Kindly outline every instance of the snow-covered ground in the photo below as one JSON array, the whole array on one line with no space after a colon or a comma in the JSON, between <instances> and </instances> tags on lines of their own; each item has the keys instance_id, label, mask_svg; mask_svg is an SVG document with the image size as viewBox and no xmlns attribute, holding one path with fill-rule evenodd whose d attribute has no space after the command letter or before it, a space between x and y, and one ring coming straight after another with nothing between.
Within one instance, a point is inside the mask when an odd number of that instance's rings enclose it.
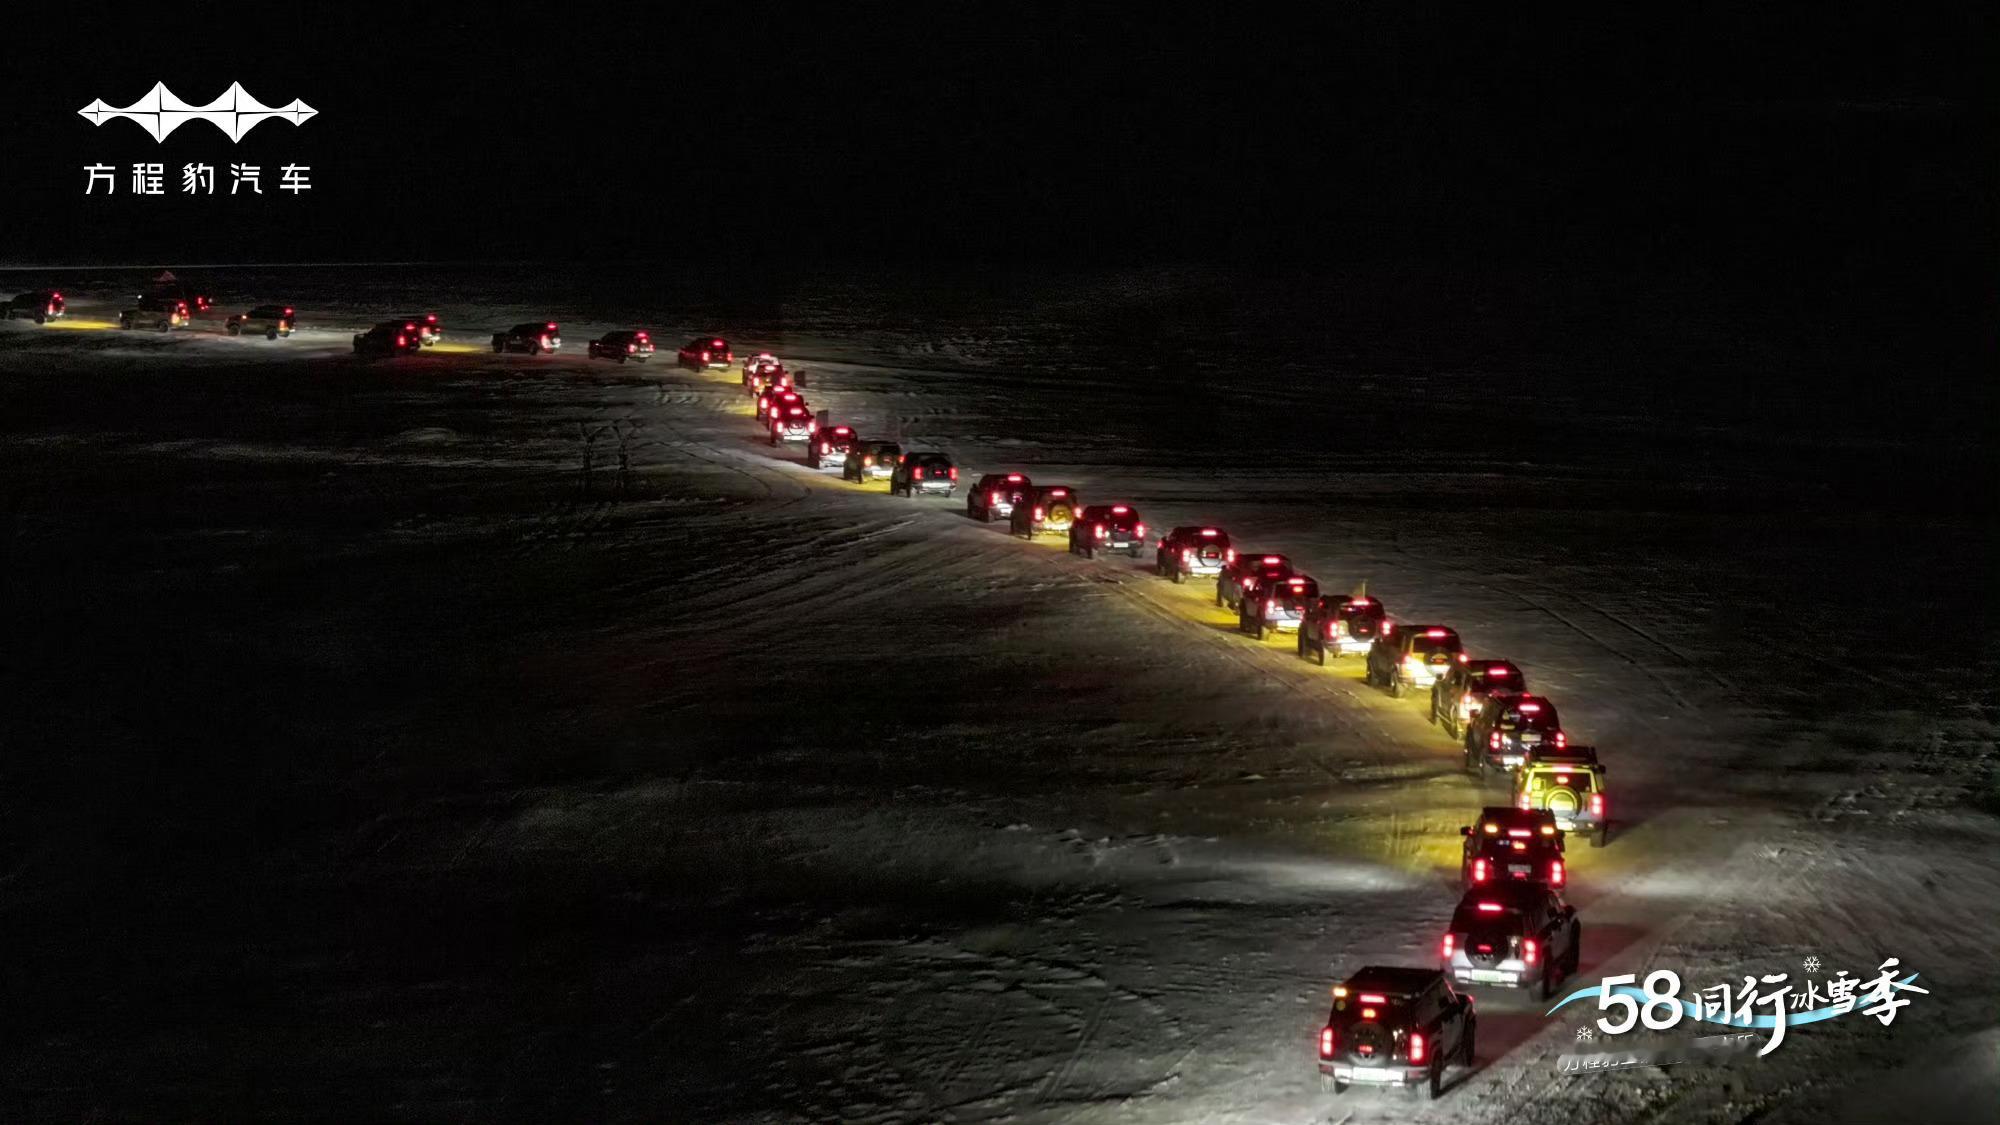
<instances>
[{"instance_id":1,"label":"snow-covered ground","mask_svg":"<svg viewBox=\"0 0 2000 1125\"><path fill-rule=\"evenodd\" d=\"M1918 525L1817 494L1832 460L1902 464L1866 427L1748 437L1554 363L1499 354L1455 371L1363 343L1354 355L1230 363L1231 349L1134 340L1231 336L1208 308L1218 284L1142 275L1014 296L931 294L932 319L887 317L881 296L826 287L754 309L631 295L627 324L583 320L581 308L503 304L513 277L444 306L395 290L380 305L440 310L458 342L415 359L360 365L343 355L375 297L298 297L306 332L283 342L106 331L109 293L73 285L69 326L0 325L11 512L4 906L24 971L9 981L8 1117L335 1116L934 1121L1873 1121L1892 1105L1930 1120L1985 1120L1994 1104L2000 825L1977 805L1993 771L1990 523L1932 513ZM1586 941L1580 981L1666 966L1697 986L1821 961L1866 977L1892 955L1931 989L1886 1029L1858 1016L1793 1031L1776 1054L1735 1066L1565 1078L1554 1065L1589 1015L1482 993L1480 1066L1439 1101L1319 1092L1310 1049L1334 980L1362 963L1428 963L1455 898L1456 828L1488 801L1417 706L1362 686L1354 660L1321 669L1237 634L1200 585L1172 586L1127 559L1083 560L964 519L960 505L903 500L817 475L758 440L735 382L670 366L679 337L720 324L809 368L808 398L865 431L948 448L968 473L1012 467L1140 505L1150 526L1219 522L1243 544L1282 550L1333 590L1363 581L1398 614L1452 622L1476 652L1515 659L1608 760L1620 829L1608 848L1572 852ZM564 319L564 357L491 356L482 331L549 314ZM665 355L643 368L586 362L583 341L611 326L652 327ZM1490 408L1541 403L1535 425L1485 430ZM619 480L612 423L632 427L633 474Z\"/></svg>"}]
</instances>

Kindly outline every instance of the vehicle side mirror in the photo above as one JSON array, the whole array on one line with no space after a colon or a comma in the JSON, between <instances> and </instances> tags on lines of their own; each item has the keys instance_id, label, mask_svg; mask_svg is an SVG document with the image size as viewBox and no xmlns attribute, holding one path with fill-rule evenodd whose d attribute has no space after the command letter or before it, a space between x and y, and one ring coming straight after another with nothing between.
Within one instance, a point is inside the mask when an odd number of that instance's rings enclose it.
<instances>
[{"instance_id":1,"label":"vehicle side mirror","mask_svg":"<svg viewBox=\"0 0 2000 1125\"><path fill-rule=\"evenodd\" d=\"M1470 826L1461 826L1460 832L1461 836L1471 836L1471 830Z\"/></svg>"}]
</instances>

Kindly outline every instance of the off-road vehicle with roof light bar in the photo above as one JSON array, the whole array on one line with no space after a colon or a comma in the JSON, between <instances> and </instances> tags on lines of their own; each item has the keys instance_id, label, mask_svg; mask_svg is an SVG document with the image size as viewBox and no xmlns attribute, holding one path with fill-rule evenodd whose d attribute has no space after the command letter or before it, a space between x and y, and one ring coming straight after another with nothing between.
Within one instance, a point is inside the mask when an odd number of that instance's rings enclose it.
<instances>
[{"instance_id":1,"label":"off-road vehicle with roof light bar","mask_svg":"<svg viewBox=\"0 0 2000 1125\"><path fill-rule=\"evenodd\" d=\"M1015 505L1009 517L1011 534L1028 539L1045 532L1068 534L1082 506L1074 487L1062 485L1036 485L1025 499Z\"/></svg>"},{"instance_id":2,"label":"off-road vehicle with roof light bar","mask_svg":"<svg viewBox=\"0 0 2000 1125\"><path fill-rule=\"evenodd\" d=\"M37 290L17 294L4 305L4 319L30 319L39 325L65 316L66 303L61 293L53 290Z\"/></svg>"},{"instance_id":3,"label":"off-road vehicle with roof light bar","mask_svg":"<svg viewBox=\"0 0 2000 1125\"><path fill-rule=\"evenodd\" d=\"M1367 652L1386 621L1386 611L1380 601L1366 596L1324 595L1310 603L1297 634L1298 654L1303 659L1310 658L1323 667L1329 654L1336 658L1351 652Z\"/></svg>"},{"instance_id":4,"label":"off-road vehicle with roof light bar","mask_svg":"<svg viewBox=\"0 0 2000 1125\"><path fill-rule=\"evenodd\" d=\"M1549 748L1533 751L1514 774L1514 806L1526 811L1545 810L1553 815L1559 828L1566 832L1589 834L1594 847L1603 847L1608 841L1610 822L1605 770L1594 747L1570 745L1559 750Z\"/></svg>"},{"instance_id":5,"label":"off-road vehicle with roof light bar","mask_svg":"<svg viewBox=\"0 0 2000 1125\"><path fill-rule=\"evenodd\" d=\"M1069 552L1092 558L1100 551L1123 551L1135 559L1144 547L1146 528L1136 508L1123 504L1085 506L1069 529Z\"/></svg>"},{"instance_id":6,"label":"off-road vehicle with roof light bar","mask_svg":"<svg viewBox=\"0 0 2000 1125\"><path fill-rule=\"evenodd\" d=\"M843 461L843 479L865 484L871 481L891 478L904 452L896 442L857 439L850 447Z\"/></svg>"},{"instance_id":7,"label":"off-road vehicle with roof light bar","mask_svg":"<svg viewBox=\"0 0 2000 1125\"><path fill-rule=\"evenodd\" d=\"M1260 642L1271 632L1295 631L1299 629L1309 605L1319 597L1318 583L1309 576L1293 574L1283 579L1262 583L1257 593L1239 598L1239 631L1253 634Z\"/></svg>"},{"instance_id":8,"label":"off-road vehicle with roof light bar","mask_svg":"<svg viewBox=\"0 0 2000 1125\"><path fill-rule=\"evenodd\" d=\"M1488 695L1495 691L1518 692L1526 690L1525 676L1517 666L1506 660L1479 659L1457 662L1432 684L1429 720L1441 726L1456 739L1463 739L1468 725Z\"/></svg>"},{"instance_id":9,"label":"off-road vehicle with roof light bar","mask_svg":"<svg viewBox=\"0 0 2000 1125\"><path fill-rule=\"evenodd\" d=\"M714 336L695 338L680 348L677 354L677 362L679 366L697 370L705 370L711 368L727 368L735 361L728 340Z\"/></svg>"},{"instance_id":10,"label":"off-road vehicle with roof light bar","mask_svg":"<svg viewBox=\"0 0 2000 1125\"><path fill-rule=\"evenodd\" d=\"M1487 806L1474 824L1460 827L1463 839L1461 876L1464 886L1475 887L1510 881L1539 882L1558 888L1566 885L1565 836L1552 814L1544 810L1524 810L1506 806Z\"/></svg>"},{"instance_id":11,"label":"off-road vehicle with roof light bar","mask_svg":"<svg viewBox=\"0 0 2000 1125\"><path fill-rule=\"evenodd\" d=\"M966 495L967 515L982 522L992 522L996 517L1010 518L1016 504L1023 502L1034 492L1032 482L1026 475L1018 472L983 474Z\"/></svg>"},{"instance_id":12,"label":"off-road vehicle with roof light bar","mask_svg":"<svg viewBox=\"0 0 2000 1125\"><path fill-rule=\"evenodd\" d=\"M636 330L616 330L590 341L587 346L587 357L592 358L605 358L621 363L628 361L643 363L656 351L648 332Z\"/></svg>"},{"instance_id":13,"label":"off-road vehicle with roof light bar","mask_svg":"<svg viewBox=\"0 0 2000 1125\"><path fill-rule=\"evenodd\" d=\"M1262 583L1289 578L1293 572L1287 556L1240 549L1235 558L1227 562L1217 576L1215 604L1239 611L1243 598L1254 593Z\"/></svg>"},{"instance_id":14,"label":"off-road vehicle with roof light bar","mask_svg":"<svg viewBox=\"0 0 2000 1125\"><path fill-rule=\"evenodd\" d=\"M846 455L860 440L851 426L837 425L822 429L807 446L806 461L808 466L822 471L844 468Z\"/></svg>"},{"instance_id":15,"label":"off-road vehicle with roof light bar","mask_svg":"<svg viewBox=\"0 0 2000 1125\"><path fill-rule=\"evenodd\" d=\"M537 321L518 324L504 331L494 333L492 337L492 348L495 353L520 352L532 355L559 351L562 344L559 323L552 321Z\"/></svg>"},{"instance_id":16,"label":"off-road vehicle with roof light bar","mask_svg":"<svg viewBox=\"0 0 2000 1125\"><path fill-rule=\"evenodd\" d=\"M187 327L190 319L187 303L181 299L149 296L140 299L132 306L120 311L118 322L121 330L128 330L142 328L167 332Z\"/></svg>"},{"instance_id":17,"label":"off-road vehicle with roof light bar","mask_svg":"<svg viewBox=\"0 0 2000 1125\"><path fill-rule=\"evenodd\" d=\"M1444 1069L1453 1063L1471 1070L1475 1063L1477 1022L1472 998L1454 989L1444 973L1432 969L1372 966L1359 970L1333 988L1331 1012L1318 1034L1317 1055L1322 1088L1341 1095L1354 1085L1425 1089L1432 1100L1442 1095Z\"/></svg>"},{"instance_id":18,"label":"off-road vehicle with roof light bar","mask_svg":"<svg viewBox=\"0 0 2000 1125\"><path fill-rule=\"evenodd\" d=\"M1368 650L1365 678L1368 683L1386 688L1393 697L1400 698L1412 690L1427 690L1463 653L1463 645L1456 631L1446 626L1394 624L1386 627Z\"/></svg>"},{"instance_id":19,"label":"off-road vehicle with roof light bar","mask_svg":"<svg viewBox=\"0 0 2000 1125\"><path fill-rule=\"evenodd\" d=\"M231 315L225 322L225 330L230 336L253 335L263 335L268 341L288 336L297 329L294 309L289 306L269 304L255 307L244 313Z\"/></svg>"},{"instance_id":20,"label":"off-road vehicle with roof light bar","mask_svg":"<svg viewBox=\"0 0 2000 1125\"><path fill-rule=\"evenodd\" d=\"M1157 544L1155 565L1156 573L1179 584L1191 577L1216 577L1235 556L1227 532L1213 526L1183 526L1174 529Z\"/></svg>"},{"instance_id":21,"label":"off-road vehicle with roof light bar","mask_svg":"<svg viewBox=\"0 0 2000 1125\"><path fill-rule=\"evenodd\" d=\"M1558 711L1547 698L1520 692L1496 690L1489 693L1467 722L1464 732L1466 769L1479 772L1511 770L1521 765L1530 753L1545 746L1559 750L1567 745L1567 734L1562 730Z\"/></svg>"},{"instance_id":22,"label":"off-road vehicle with roof light bar","mask_svg":"<svg viewBox=\"0 0 2000 1125\"><path fill-rule=\"evenodd\" d=\"M933 451L905 452L897 462L890 477L889 490L892 495L899 493L911 499L921 496L941 496L949 498L955 491L959 471L946 454Z\"/></svg>"},{"instance_id":23,"label":"off-road vehicle with roof light bar","mask_svg":"<svg viewBox=\"0 0 2000 1125\"><path fill-rule=\"evenodd\" d=\"M1509 881L1467 889L1455 910L1440 947L1441 966L1455 985L1538 988L1543 999L1551 998L1558 983L1576 974L1580 963L1581 924L1574 907L1566 904L1555 889L1541 882Z\"/></svg>"},{"instance_id":24,"label":"off-road vehicle with roof light bar","mask_svg":"<svg viewBox=\"0 0 2000 1125\"><path fill-rule=\"evenodd\" d=\"M353 350L356 355L364 357L392 357L413 354L421 351L422 344L417 323L406 320L391 320L378 323L365 332L353 336Z\"/></svg>"},{"instance_id":25,"label":"off-road vehicle with roof light bar","mask_svg":"<svg viewBox=\"0 0 2000 1125\"><path fill-rule=\"evenodd\" d=\"M783 442L796 442L810 444L818 428L817 419L808 405L801 401L795 404L772 408L768 417L768 443L775 446Z\"/></svg>"},{"instance_id":26,"label":"off-road vehicle with roof light bar","mask_svg":"<svg viewBox=\"0 0 2000 1125\"><path fill-rule=\"evenodd\" d=\"M777 386L771 386L757 396L754 402L755 417L762 422L768 415L771 410L777 407L804 404L803 396L795 390Z\"/></svg>"}]
</instances>

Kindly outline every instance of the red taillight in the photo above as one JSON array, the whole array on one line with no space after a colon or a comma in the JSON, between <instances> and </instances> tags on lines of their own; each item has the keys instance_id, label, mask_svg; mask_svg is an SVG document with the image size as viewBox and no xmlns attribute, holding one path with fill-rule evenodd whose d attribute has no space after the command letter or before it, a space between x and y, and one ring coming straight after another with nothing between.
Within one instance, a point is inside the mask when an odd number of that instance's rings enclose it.
<instances>
[{"instance_id":1,"label":"red taillight","mask_svg":"<svg viewBox=\"0 0 2000 1125\"><path fill-rule=\"evenodd\" d=\"M1484 883L1488 877L1488 861L1483 858L1476 858L1473 863L1472 874L1473 883Z\"/></svg>"},{"instance_id":2,"label":"red taillight","mask_svg":"<svg viewBox=\"0 0 2000 1125\"><path fill-rule=\"evenodd\" d=\"M550 337L545 334L540 337L539 342L541 346L545 348L550 346Z\"/></svg>"},{"instance_id":3,"label":"red taillight","mask_svg":"<svg viewBox=\"0 0 2000 1125\"><path fill-rule=\"evenodd\" d=\"M733 361L733 352L725 351L724 356L726 362Z\"/></svg>"},{"instance_id":4,"label":"red taillight","mask_svg":"<svg viewBox=\"0 0 2000 1125\"><path fill-rule=\"evenodd\" d=\"M1446 959L1452 958L1454 951L1454 934L1447 933L1443 937L1441 943L1441 956Z\"/></svg>"},{"instance_id":5,"label":"red taillight","mask_svg":"<svg viewBox=\"0 0 2000 1125\"><path fill-rule=\"evenodd\" d=\"M1537 963L1539 958L1539 949L1537 941L1531 938L1524 938L1521 944L1521 953L1524 963L1528 965L1533 965Z\"/></svg>"},{"instance_id":6,"label":"red taillight","mask_svg":"<svg viewBox=\"0 0 2000 1125\"><path fill-rule=\"evenodd\" d=\"M1509 829L1507 833L1510 838L1519 838L1524 839L1532 836L1532 832L1527 829Z\"/></svg>"},{"instance_id":7,"label":"red taillight","mask_svg":"<svg viewBox=\"0 0 2000 1125\"><path fill-rule=\"evenodd\" d=\"M1606 803L1604 795L1600 793L1593 793L1590 798L1589 806L1592 815L1601 818L1605 815Z\"/></svg>"},{"instance_id":8,"label":"red taillight","mask_svg":"<svg viewBox=\"0 0 2000 1125\"><path fill-rule=\"evenodd\" d=\"M1108 538L1108 526L1101 524L1096 524L1094 527L1095 536L1099 538Z\"/></svg>"},{"instance_id":9,"label":"red taillight","mask_svg":"<svg viewBox=\"0 0 2000 1125\"><path fill-rule=\"evenodd\" d=\"M1032 510L1032 518L1037 521L1044 519L1044 509L1038 506Z\"/></svg>"},{"instance_id":10,"label":"red taillight","mask_svg":"<svg viewBox=\"0 0 2000 1125\"><path fill-rule=\"evenodd\" d=\"M1333 1026L1322 1027L1319 1037L1318 1046L1320 1057L1325 1058L1332 1058L1335 1052L1336 1044L1336 1034Z\"/></svg>"},{"instance_id":11,"label":"red taillight","mask_svg":"<svg viewBox=\"0 0 2000 1125\"><path fill-rule=\"evenodd\" d=\"M553 333L559 330L556 322L547 322L546 327L549 332Z\"/></svg>"},{"instance_id":12,"label":"red taillight","mask_svg":"<svg viewBox=\"0 0 2000 1125\"><path fill-rule=\"evenodd\" d=\"M997 490L991 490L989 493L989 505L997 504L1000 500L1000 492Z\"/></svg>"},{"instance_id":13,"label":"red taillight","mask_svg":"<svg viewBox=\"0 0 2000 1125\"><path fill-rule=\"evenodd\" d=\"M814 419L809 422L809 426L808 430L809 434L818 432L818 424L816 419Z\"/></svg>"},{"instance_id":14,"label":"red taillight","mask_svg":"<svg viewBox=\"0 0 2000 1125\"><path fill-rule=\"evenodd\" d=\"M1361 994L1356 998L1361 1002L1375 1004L1384 1004L1388 1003L1386 995L1378 994Z\"/></svg>"},{"instance_id":15,"label":"red taillight","mask_svg":"<svg viewBox=\"0 0 2000 1125\"><path fill-rule=\"evenodd\" d=\"M725 341L718 339L711 341L711 347L715 349L723 349L725 346Z\"/></svg>"},{"instance_id":16,"label":"red taillight","mask_svg":"<svg viewBox=\"0 0 2000 1125\"><path fill-rule=\"evenodd\" d=\"M864 456L863 461L864 466L872 466L875 462L875 458L871 455Z\"/></svg>"},{"instance_id":17,"label":"red taillight","mask_svg":"<svg viewBox=\"0 0 2000 1125\"><path fill-rule=\"evenodd\" d=\"M1192 562L1194 555L1194 551L1191 549L1183 549L1181 553L1184 561Z\"/></svg>"},{"instance_id":18,"label":"red taillight","mask_svg":"<svg viewBox=\"0 0 2000 1125\"><path fill-rule=\"evenodd\" d=\"M1559 731L1556 732L1554 742L1558 748L1566 747L1566 733Z\"/></svg>"},{"instance_id":19,"label":"red taillight","mask_svg":"<svg viewBox=\"0 0 2000 1125\"><path fill-rule=\"evenodd\" d=\"M1504 907L1498 902L1483 901L1476 904L1476 909L1481 913L1499 913L1503 911Z\"/></svg>"},{"instance_id":20,"label":"red taillight","mask_svg":"<svg viewBox=\"0 0 2000 1125\"><path fill-rule=\"evenodd\" d=\"M1441 638L1447 635L1447 630L1440 628L1432 628L1426 630L1426 636L1432 638Z\"/></svg>"},{"instance_id":21,"label":"red taillight","mask_svg":"<svg viewBox=\"0 0 2000 1125\"><path fill-rule=\"evenodd\" d=\"M1414 1031L1409 1033L1407 1040L1408 1058L1411 1064L1421 1064L1427 1061L1427 1043L1423 1034Z\"/></svg>"},{"instance_id":22,"label":"red taillight","mask_svg":"<svg viewBox=\"0 0 2000 1125\"><path fill-rule=\"evenodd\" d=\"M1225 564L1233 563L1236 557L1236 553L1233 548L1226 548L1224 560Z\"/></svg>"},{"instance_id":23,"label":"red taillight","mask_svg":"<svg viewBox=\"0 0 2000 1125\"><path fill-rule=\"evenodd\" d=\"M709 362L710 358L710 353L706 351L699 352L699 361L705 364Z\"/></svg>"},{"instance_id":24,"label":"red taillight","mask_svg":"<svg viewBox=\"0 0 2000 1125\"><path fill-rule=\"evenodd\" d=\"M1283 560L1278 556L1272 555L1268 555L1261 558L1261 563L1266 566L1274 566L1280 564Z\"/></svg>"},{"instance_id":25,"label":"red taillight","mask_svg":"<svg viewBox=\"0 0 2000 1125\"><path fill-rule=\"evenodd\" d=\"M1200 530L1200 535L1205 538L1212 538L1216 537L1218 533L1217 529L1209 528L1204 528Z\"/></svg>"},{"instance_id":26,"label":"red taillight","mask_svg":"<svg viewBox=\"0 0 2000 1125\"><path fill-rule=\"evenodd\" d=\"M1532 808L1530 795L1525 791L1517 795L1516 802L1516 807L1522 810L1529 810Z\"/></svg>"},{"instance_id":27,"label":"red taillight","mask_svg":"<svg viewBox=\"0 0 2000 1125\"><path fill-rule=\"evenodd\" d=\"M402 335L398 335L395 339L396 346L401 347L406 346L406 337Z\"/></svg>"},{"instance_id":28,"label":"red taillight","mask_svg":"<svg viewBox=\"0 0 2000 1125\"><path fill-rule=\"evenodd\" d=\"M637 343L628 343L627 349L629 354L636 352Z\"/></svg>"},{"instance_id":29,"label":"red taillight","mask_svg":"<svg viewBox=\"0 0 2000 1125\"><path fill-rule=\"evenodd\" d=\"M912 479L919 480L924 479L924 470L920 467L915 467L912 472Z\"/></svg>"},{"instance_id":30,"label":"red taillight","mask_svg":"<svg viewBox=\"0 0 2000 1125\"><path fill-rule=\"evenodd\" d=\"M1561 859L1551 860L1549 883L1554 887L1564 886L1566 875L1565 866Z\"/></svg>"},{"instance_id":31,"label":"red taillight","mask_svg":"<svg viewBox=\"0 0 2000 1125\"><path fill-rule=\"evenodd\" d=\"M1489 743L1489 747L1496 750L1501 748L1502 744L1502 735L1498 732L1494 732L1490 734Z\"/></svg>"},{"instance_id":32,"label":"red taillight","mask_svg":"<svg viewBox=\"0 0 2000 1125\"><path fill-rule=\"evenodd\" d=\"M1142 521L1136 525L1134 532L1135 538L1143 538L1146 534L1146 528Z\"/></svg>"},{"instance_id":33,"label":"red taillight","mask_svg":"<svg viewBox=\"0 0 2000 1125\"><path fill-rule=\"evenodd\" d=\"M948 471L950 480L957 481L959 474L957 467L953 466Z\"/></svg>"},{"instance_id":34,"label":"red taillight","mask_svg":"<svg viewBox=\"0 0 2000 1125\"><path fill-rule=\"evenodd\" d=\"M1526 702L1519 705L1519 711L1525 714L1529 714L1538 713L1541 709L1540 703Z\"/></svg>"},{"instance_id":35,"label":"red taillight","mask_svg":"<svg viewBox=\"0 0 2000 1125\"><path fill-rule=\"evenodd\" d=\"M1266 617L1275 612L1276 604L1274 599L1266 599L1264 606L1264 612Z\"/></svg>"},{"instance_id":36,"label":"red taillight","mask_svg":"<svg viewBox=\"0 0 2000 1125\"><path fill-rule=\"evenodd\" d=\"M1024 479L1020 473L1011 473L1007 475L1006 480L1011 483L1019 483Z\"/></svg>"}]
</instances>

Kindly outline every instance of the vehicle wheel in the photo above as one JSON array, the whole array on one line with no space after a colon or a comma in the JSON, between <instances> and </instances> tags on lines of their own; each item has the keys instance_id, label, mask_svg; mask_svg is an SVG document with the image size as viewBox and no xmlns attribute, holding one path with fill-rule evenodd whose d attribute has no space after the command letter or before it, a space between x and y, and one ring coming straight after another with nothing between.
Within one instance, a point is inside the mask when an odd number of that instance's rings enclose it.
<instances>
[{"instance_id":1,"label":"vehicle wheel","mask_svg":"<svg viewBox=\"0 0 2000 1125\"><path fill-rule=\"evenodd\" d=\"M1539 987L1541 999L1546 1001L1552 997L1555 990L1556 976L1555 966L1545 963Z\"/></svg>"},{"instance_id":2,"label":"vehicle wheel","mask_svg":"<svg viewBox=\"0 0 2000 1125\"><path fill-rule=\"evenodd\" d=\"M1085 547L1084 552L1086 558L1094 560L1095 556L1095 549L1094 545L1089 545Z\"/></svg>"},{"instance_id":3,"label":"vehicle wheel","mask_svg":"<svg viewBox=\"0 0 2000 1125\"><path fill-rule=\"evenodd\" d=\"M538 340L531 340L527 347L527 351L531 356L540 355L542 348Z\"/></svg>"},{"instance_id":4,"label":"vehicle wheel","mask_svg":"<svg viewBox=\"0 0 2000 1125\"><path fill-rule=\"evenodd\" d=\"M1177 564L1171 569L1170 573L1171 581L1175 584L1186 584L1187 576Z\"/></svg>"},{"instance_id":5,"label":"vehicle wheel","mask_svg":"<svg viewBox=\"0 0 2000 1125\"><path fill-rule=\"evenodd\" d=\"M1332 1080L1331 1085L1332 1092L1336 1095L1340 1095L1346 1093L1351 1083L1340 1080L1336 1078Z\"/></svg>"},{"instance_id":6,"label":"vehicle wheel","mask_svg":"<svg viewBox=\"0 0 2000 1125\"><path fill-rule=\"evenodd\" d=\"M1254 638L1260 642L1266 639L1267 630L1265 622L1261 618L1255 623L1254 630Z\"/></svg>"},{"instance_id":7,"label":"vehicle wheel","mask_svg":"<svg viewBox=\"0 0 2000 1125\"><path fill-rule=\"evenodd\" d=\"M1404 696L1404 684L1400 674L1391 674L1388 686L1391 697L1399 699Z\"/></svg>"},{"instance_id":8,"label":"vehicle wheel","mask_svg":"<svg viewBox=\"0 0 2000 1125\"><path fill-rule=\"evenodd\" d=\"M627 356L621 352L616 355L616 362L622 365L626 362Z\"/></svg>"},{"instance_id":9,"label":"vehicle wheel","mask_svg":"<svg viewBox=\"0 0 2000 1125\"><path fill-rule=\"evenodd\" d=\"M494 354L502 354L504 351L504 342L497 338L492 343L492 350Z\"/></svg>"},{"instance_id":10,"label":"vehicle wheel","mask_svg":"<svg viewBox=\"0 0 2000 1125\"><path fill-rule=\"evenodd\" d=\"M1217 607L1224 605L1224 599L1220 583L1218 582L1215 593L1214 602Z\"/></svg>"},{"instance_id":11,"label":"vehicle wheel","mask_svg":"<svg viewBox=\"0 0 2000 1125\"><path fill-rule=\"evenodd\" d=\"M1317 665L1321 667L1325 666L1327 658L1326 649L1324 643L1314 645L1315 660Z\"/></svg>"},{"instance_id":12,"label":"vehicle wheel","mask_svg":"<svg viewBox=\"0 0 2000 1125\"><path fill-rule=\"evenodd\" d=\"M45 324L46 320L45 314L41 313L37 313L33 318L36 324L40 325Z\"/></svg>"},{"instance_id":13,"label":"vehicle wheel","mask_svg":"<svg viewBox=\"0 0 2000 1125\"><path fill-rule=\"evenodd\" d=\"M1435 696L1433 696L1430 706L1427 711L1427 720L1432 725L1437 725L1439 721L1437 712Z\"/></svg>"},{"instance_id":14,"label":"vehicle wheel","mask_svg":"<svg viewBox=\"0 0 2000 1125\"><path fill-rule=\"evenodd\" d=\"M1428 1082L1428 1096L1430 1100L1436 1100L1441 1097L1443 1090L1442 1078L1443 1074L1442 1061L1434 1060L1429 1069Z\"/></svg>"},{"instance_id":15,"label":"vehicle wheel","mask_svg":"<svg viewBox=\"0 0 2000 1125\"><path fill-rule=\"evenodd\" d=\"M980 516L981 523L990 523L994 520L990 509L981 509Z\"/></svg>"},{"instance_id":16,"label":"vehicle wheel","mask_svg":"<svg viewBox=\"0 0 2000 1125\"><path fill-rule=\"evenodd\" d=\"M226 326L226 333L232 337L240 335L240 326L235 324L230 324Z\"/></svg>"},{"instance_id":17,"label":"vehicle wheel","mask_svg":"<svg viewBox=\"0 0 2000 1125\"><path fill-rule=\"evenodd\" d=\"M1578 923L1572 936L1571 946L1564 959L1563 966L1563 974L1566 979L1574 977L1580 967L1581 925Z\"/></svg>"},{"instance_id":18,"label":"vehicle wheel","mask_svg":"<svg viewBox=\"0 0 2000 1125\"><path fill-rule=\"evenodd\" d=\"M274 328L267 331L266 338L269 341L274 341L278 338L279 334L277 330Z\"/></svg>"},{"instance_id":19,"label":"vehicle wheel","mask_svg":"<svg viewBox=\"0 0 2000 1125\"><path fill-rule=\"evenodd\" d=\"M1592 837L1592 847L1602 848L1607 844L1609 832L1608 821L1600 825Z\"/></svg>"}]
</instances>

